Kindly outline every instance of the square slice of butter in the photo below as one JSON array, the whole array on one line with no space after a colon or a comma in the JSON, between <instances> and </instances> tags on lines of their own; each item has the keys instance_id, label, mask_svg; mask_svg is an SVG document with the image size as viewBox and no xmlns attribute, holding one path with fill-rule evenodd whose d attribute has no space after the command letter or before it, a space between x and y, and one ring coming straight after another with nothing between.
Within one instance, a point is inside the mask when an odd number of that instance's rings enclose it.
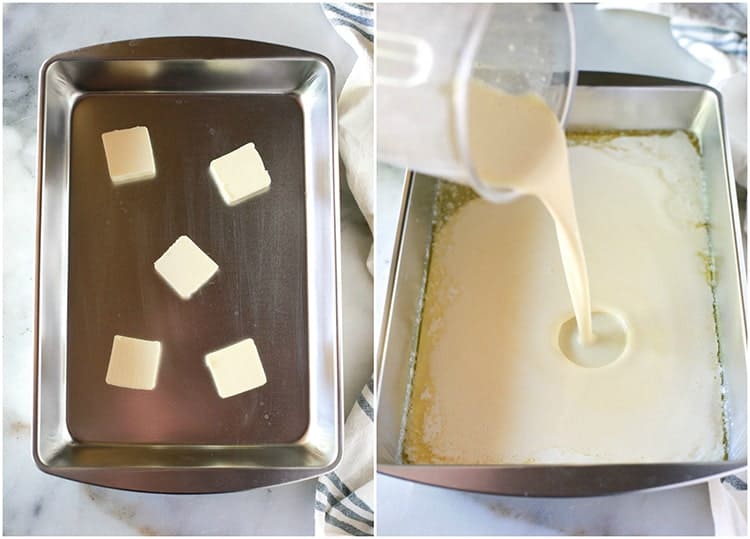
<instances>
[{"instance_id":1,"label":"square slice of butter","mask_svg":"<svg viewBox=\"0 0 750 539\"><path fill-rule=\"evenodd\" d=\"M194 293L202 287L218 270L219 266L206 254L187 236L183 235L178 238L154 264L155 270L183 300L190 299Z\"/></svg>"},{"instance_id":2,"label":"square slice of butter","mask_svg":"<svg viewBox=\"0 0 750 539\"><path fill-rule=\"evenodd\" d=\"M104 147L110 178L115 185L155 178L156 170L148 128L141 126L131 128L106 132L101 135Z\"/></svg>"},{"instance_id":3,"label":"square slice of butter","mask_svg":"<svg viewBox=\"0 0 750 539\"><path fill-rule=\"evenodd\" d=\"M251 142L225 155L211 161L209 168L210 173L226 204L232 206L240 203L267 190L271 183L271 178L254 144Z\"/></svg>"},{"instance_id":4,"label":"square slice of butter","mask_svg":"<svg viewBox=\"0 0 750 539\"><path fill-rule=\"evenodd\" d=\"M105 380L107 384L125 388L147 390L152 390L156 385L161 353L161 343L157 341L149 341L125 336L115 335L113 341L110 358Z\"/></svg>"},{"instance_id":5,"label":"square slice of butter","mask_svg":"<svg viewBox=\"0 0 750 539\"><path fill-rule=\"evenodd\" d=\"M258 351L252 338L248 338L206 355L205 362L211 373L217 392L221 398L226 398L263 386L267 381Z\"/></svg>"}]
</instances>

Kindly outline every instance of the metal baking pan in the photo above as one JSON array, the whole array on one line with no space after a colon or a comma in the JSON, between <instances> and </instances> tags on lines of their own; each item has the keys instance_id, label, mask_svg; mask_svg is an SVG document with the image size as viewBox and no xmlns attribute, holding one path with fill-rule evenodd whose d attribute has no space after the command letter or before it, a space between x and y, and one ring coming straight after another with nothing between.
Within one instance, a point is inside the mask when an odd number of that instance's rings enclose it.
<instances>
[{"instance_id":1,"label":"metal baking pan","mask_svg":"<svg viewBox=\"0 0 750 539\"><path fill-rule=\"evenodd\" d=\"M716 291L728 427L728 461L611 465L509 465L475 466L403 465L401 445L409 394L424 285L426 259L429 255L435 192L438 179L408 172L394 251L380 345L381 377L377 423L378 431L378 472L408 480L457 489L507 495L540 496L590 496L637 490L663 488L701 481L746 467L747 449L746 325L743 298L743 261L737 202L719 93L709 87L672 80L612 73L581 72L567 125L570 130L665 130L688 129L696 135L700 143L709 199L712 240L718 279Z\"/></svg>"},{"instance_id":2,"label":"metal baking pan","mask_svg":"<svg viewBox=\"0 0 750 539\"><path fill-rule=\"evenodd\" d=\"M146 39L100 45L57 55L41 67L39 114L39 176L33 456L40 469L54 475L105 486L143 491L193 493L230 491L289 482L317 476L334 468L342 454L339 215L334 68L320 55L281 46L234 39L189 37ZM208 174L209 161L250 141L254 141L272 178L271 190L237 206L226 206ZM225 400L218 397L203 355L248 337L255 338L269 382L263 387ZM105 376L114 333L162 342L162 358L157 387L151 392L107 386ZM149 128L157 169L156 179L114 187L109 178L100 133L140 125ZM182 301L154 272L153 263L181 234L188 234L220 267L218 274L189 301Z\"/></svg>"}]
</instances>

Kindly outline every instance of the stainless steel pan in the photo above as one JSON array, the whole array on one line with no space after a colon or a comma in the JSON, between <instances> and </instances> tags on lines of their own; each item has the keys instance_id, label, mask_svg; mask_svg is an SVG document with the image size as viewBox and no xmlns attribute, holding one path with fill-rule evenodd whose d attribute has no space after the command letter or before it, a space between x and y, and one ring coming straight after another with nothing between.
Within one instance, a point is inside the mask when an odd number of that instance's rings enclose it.
<instances>
[{"instance_id":1,"label":"stainless steel pan","mask_svg":"<svg viewBox=\"0 0 750 539\"><path fill-rule=\"evenodd\" d=\"M39 138L39 201L33 454L39 468L51 474L105 486L155 492L213 492L237 490L310 478L331 470L340 459L342 447L340 312L340 272L334 68L320 55L276 45L222 38L156 38L100 45L58 55L45 62L40 75ZM226 207L208 174L209 161L251 140L256 143L273 180L270 191L236 207ZM269 383L261 388L224 400L218 397L202 358L206 353L251 336L261 352ZM187 234L221 266L218 275L189 301L182 301L154 274L153 263L180 234ZM100 133L137 125L148 126L157 165L157 179L116 187L109 181ZM104 383L114 333L163 342L158 386L152 391L127 390Z\"/></svg>"},{"instance_id":2,"label":"stainless steel pan","mask_svg":"<svg viewBox=\"0 0 750 539\"><path fill-rule=\"evenodd\" d=\"M379 351L381 366L378 413L378 472L418 482L463 490L510 495L539 496L589 496L636 490L662 488L702 481L719 474L725 474L745 467L747 450L746 326L743 299L743 258L736 197L720 95L710 87L667 79L608 73L579 73L578 86L566 126L571 130L662 130L686 129L693 132L700 142L708 190L712 238L718 282L716 292L728 425L728 461L702 463L550 466L536 465L461 466L411 465L403 464L401 444L416 350L416 343L432 228L433 203L437 179L408 173L392 265Z\"/></svg>"}]
</instances>

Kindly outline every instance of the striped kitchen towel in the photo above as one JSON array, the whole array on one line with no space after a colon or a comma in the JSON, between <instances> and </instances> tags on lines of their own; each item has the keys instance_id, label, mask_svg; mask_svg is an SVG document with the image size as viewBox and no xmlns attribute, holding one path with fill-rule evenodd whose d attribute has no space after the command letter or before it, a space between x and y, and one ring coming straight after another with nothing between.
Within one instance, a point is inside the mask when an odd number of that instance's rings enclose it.
<instances>
[{"instance_id":1,"label":"striped kitchen towel","mask_svg":"<svg viewBox=\"0 0 750 539\"><path fill-rule=\"evenodd\" d=\"M375 175L373 126L373 52L374 8L372 3L322 3L322 9L337 32L353 49L358 59L345 83L338 101L339 150L350 189L371 230L373 225ZM321 477L316 484L314 518L316 535L349 535L368 536L374 534L374 446L375 438L373 381L371 377L349 413L344 426L344 448L342 460L334 471ZM372 248L366 264L372 274Z\"/></svg>"},{"instance_id":2,"label":"striped kitchen towel","mask_svg":"<svg viewBox=\"0 0 750 539\"><path fill-rule=\"evenodd\" d=\"M741 3L687 4L659 3L632 1L610 0L601 2L596 7L603 10L622 10L641 11L668 17L670 21L671 33L679 45L701 62L713 70L712 84L722 81L739 72L745 73L747 68L747 4Z\"/></svg>"},{"instance_id":3,"label":"striped kitchen towel","mask_svg":"<svg viewBox=\"0 0 750 539\"><path fill-rule=\"evenodd\" d=\"M316 484L314 518L316 535L342 535L371 536L374 532L374 513L373 508L374 488L373 467L374 451L374 408L373 381L372 378L364 388L348 416L345 423L344 446L342 461L336 469L320 478Z\"/></svg>"},{"instance_id":4,"label":"striped kitchen towel","mask_svg":"<svg viewBox=\"0 0 750 539\"><path fill-rule=\"evenodd\" d=\"M323 3L322 8L326 16L339 34L353 49L357 55L357 59L351 72L345 83L338 101L339 147L347 182L353 195L371 230L373 226L375 173L374 157L373 58L374 7L372 3ZM367 261L368 268L372 274L372 248Z\"/></svg>"},{"instance_id":5,"label":"striped kitchen towel","mask_svg":"<svg viewBox=\"0 0 750 539\"><path fill-rule=\"evenodd\" d=\"M722 80L738 72L746 72L747 60L747 42L746 27L741 29L719 27L700 21L695 21L679 17L671 19L671 32L678 43L698 60L714 70L712 80L718 81Z\"/></svg>"}]
</instances>

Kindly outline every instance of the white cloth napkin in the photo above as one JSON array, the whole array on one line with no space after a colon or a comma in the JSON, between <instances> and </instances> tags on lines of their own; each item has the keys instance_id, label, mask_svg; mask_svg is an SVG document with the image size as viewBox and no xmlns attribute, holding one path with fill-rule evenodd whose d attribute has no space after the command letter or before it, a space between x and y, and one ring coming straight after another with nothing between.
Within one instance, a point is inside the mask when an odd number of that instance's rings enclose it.
<instances>
[{"instance_id":1,"label":"white cloth napkin","mask_svg":"<svg viewBox=\"0 0 750 539\"><path fill-rule=\"evenodd\" d=\"M373 225L375 176L373 144L373 50L374 12L372 3L322 3L323 11L338 33L357 53L357 61L342 90L338 103L339 131L339 148L350 189L371 230ZM371 377L349 414L344 425L344 448L342 460L335 470L320 478L316 486L314 517L316 535L349 535L366 536L374 534L374 442L375 438L373 381ZM372 248L366 262L372 274Z\"/></svg>"},{"instance_id":2,"label":"white cloth napkin","mask_svg":"<svg viewBox=\"0 0 750 539\"><path fill-rule=\"evenodd\" d=\"M357 60L342 90L338 103L339 131L339 150L345 168L348 185L372 232L373 229L375 172L374 161L373 114L373 47L374 13L372 3L356 3L348 2L335 4L323 3L322 6L325 14L341 37L353 48L357 55ZM368 269L373 272L371 249L367 262Z\"/></svg>"},{"instance_id":3,"label":"white cloth napkin","mask_svg":"<svg viewBox=\"0 0 750 539\"><path fill-rule=\"evenodd\" d=\"M669 17L672 35L681 46L699 61L714 70L709 84L721 91L722 95L736 183L747 187L747 5L738 3L692 4L668 4L626 1L606 1L599 4L599 9L623 9L643 11ZM747 472L709 481L709 494L716 535L747 536ZM747 230L747 220L745 215L745 233Z\"/></svg>"}]
</instances>

